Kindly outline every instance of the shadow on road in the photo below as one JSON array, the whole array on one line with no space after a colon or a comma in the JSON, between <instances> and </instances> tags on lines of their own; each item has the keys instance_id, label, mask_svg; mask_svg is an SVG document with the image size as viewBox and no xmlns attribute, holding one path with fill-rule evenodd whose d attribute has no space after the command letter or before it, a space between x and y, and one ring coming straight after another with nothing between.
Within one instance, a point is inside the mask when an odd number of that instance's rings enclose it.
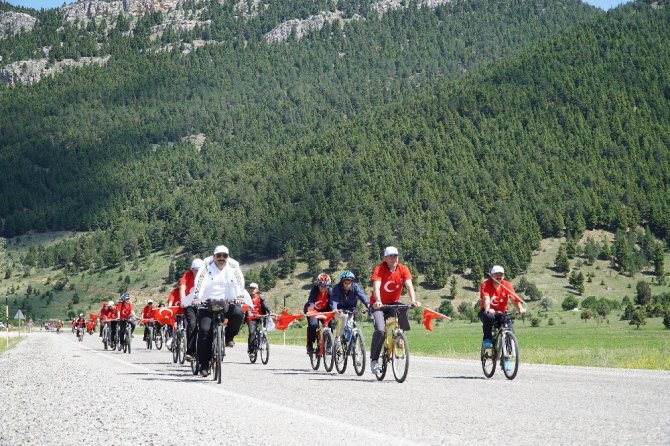
<instances>
[{"instance_id":1,"label":"shadow on road","mask_svg":"<svg viewBox=\"0 0 670 446\"><path fill-rule=\"evenodd\" d=\"M486 378L485 377L477 376L436 376L433 378L440 379L450 379L469 380L486 380Z\"/></svg>"}]
</instances>

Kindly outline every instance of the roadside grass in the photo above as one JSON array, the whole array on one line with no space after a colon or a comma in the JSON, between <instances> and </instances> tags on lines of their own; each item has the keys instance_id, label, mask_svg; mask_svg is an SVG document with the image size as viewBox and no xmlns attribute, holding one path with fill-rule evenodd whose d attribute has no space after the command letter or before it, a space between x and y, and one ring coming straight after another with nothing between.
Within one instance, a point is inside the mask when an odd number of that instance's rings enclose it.
<instances>
[{"instance_id":1,"label":"roadside grass","mask_svg":"<svg viewBox=\"0 0 670 446\"><path fill-rule=\"evenodd\" d=\"M19 342L25 338L25 336L23 337L12 337L8 339L8 343L7 341L4 337L0 337L0 355L4 353L6 351L14 347Z\"/></svg>"}]
</instances>

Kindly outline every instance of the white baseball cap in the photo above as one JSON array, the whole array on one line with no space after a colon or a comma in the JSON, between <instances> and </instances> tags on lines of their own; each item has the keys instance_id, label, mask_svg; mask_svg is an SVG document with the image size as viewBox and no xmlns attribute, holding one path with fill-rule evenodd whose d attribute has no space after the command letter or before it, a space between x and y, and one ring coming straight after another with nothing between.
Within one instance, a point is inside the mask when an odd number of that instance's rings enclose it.
<instances>
[{"instance_id":1,"label":"white baseball cap","mask_svg":"<svg viewBox=\"0 0 670 446\"><path fill-rule=\"evenodd\" d=\"M393 246L389 246L385 248L384 253L384 257L388 256L397 255L399 254L397 248Z\"/></svg>"},{"instance_id":2,"label":"white baseball cap","mask_svg":"<svg viewBox=\"0 0 670 446\"><path fill-rule=\"evenodd\" d=\"M147 302L147 304L153 304L153 300L151 299L150 298Z\"/></svg>"},{"instance_id":3,"label":"white baseball cap","mask_svg":"<svg viewBox=\"0 0 670 446\"><path fill-rule=\"evenodd\" d=\"M259 288L258 284L254 282L255 283L250 283L249 286L249 288L254 288L258 289Z\"/></svg>"},{"instance_id":4,"label":"white baseball cap","mask_svg":"<svg viewBox=\"0 0 670 446\"><path fill-rule=\"evenodd\" d=\"M204 261L198 258L197 258L193 260L191 264L191 269L194 270L199 270L199 269L204 267L205 265Z\"/></svg>"},{"instance_id":5,"label":"white baseball cap","mask_svg":"<svg viewBox=\"0 0 670 446\"><path fill-rule=\"evenodd\" d=\"M227 247L223 245L220 245L215 247L213 254L214 255L221 253L228 254L229 256L229 251Z\"/></svg>"},{"instance_id":6,"label":"white baseball cap","mask_svg":"<svg viewBox=\"0 0 670 446\"><path fill-rule=\"evenodd\" d=\"M494 265L491 270L490 273L491 275L500 273L504 274L504 269L502 266L498 265Z\"/></svg>"}]
</instances>

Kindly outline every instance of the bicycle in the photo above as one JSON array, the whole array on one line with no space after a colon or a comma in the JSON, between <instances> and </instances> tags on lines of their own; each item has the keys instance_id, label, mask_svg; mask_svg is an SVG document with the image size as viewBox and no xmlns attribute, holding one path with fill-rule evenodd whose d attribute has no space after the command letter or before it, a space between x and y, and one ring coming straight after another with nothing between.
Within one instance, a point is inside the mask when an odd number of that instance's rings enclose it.
<instances>
[{"instance_id":1,"label":"bicycle","mask_svg":"<svg viewBox=\"0 0 670 446\"><path fill-rule=\"evenodd\" d=\"M76 330L76 335L79 342L83 342L85 332L83 327L77 327Z\"/></svg>"},{"instance_id":2,"label":"bicycle","mask_svg":"<svg viewBox=\"0 0 670 446\"><path fill-rule=\"evenodd\" d=\"M505 376L508 380L514 379L518 371L519 359L518 341L510 326L512 316L520 313L516 312L512 313L503 312L499 312L500 317L496 317L493 328L492 348L486 350L482 344L481 353L481 357L482 367L484 374L488 379L494 375L498 361Z\"/></svg>"},{"instance_id":3,"label":"bicycle","mask_svg":"<svg viewBox=\"0 0 670 446\"><path fill-rule=\"evenodd\" d=\"M173 330L173 340L172 351L173 363L177 363L184 364L185 360L186 350L186 339L185 332L184 319L183 314L176 314L175 317L175 327Z\"/></svg>"},{"instance_id":4,"label":"bicycle","mask_svg":"<svg viewBox=\"0 0 670 446\"><path fill-rule=\"evenodd\" d=\"M103 341L104 350L108 350L108 346L111 346L112 343L110 337L110 332L111 330L109 326L109 321L101 321L102 325L103 323L102 330L102 343ZM112 350L114 349L112 346Z\"/></svg>"},{"instance_id":5,"label":"bicycle","mask_svg":"<svg viewBox=\"0 0 670 446\"><path fill-rule=\"evenodd\" d=\"M147 349L151 351L154 341L153 341L155 329L155 324L153 319L152 319L145 321L146 333L144 339L147 345Z\"/></svg>"},{"instance_id":6,"label":"bicycle","mask_svg":"<svg viewBox=\"0 0 670 446\"><path fill-rule=\"evenodd\" d=\"M410 354L408 341L405 332L398 326L398 318L401 309L409 309L411 305L385 305L381 307L393 309L393 313L387 320L385 325L383 349L380 358L381 365L375 374L376 378L380 381L384 379L387 370L387 366L390 361L395 379L398 383L402 383L406 379L408 371Z\"/></svg>"},{"instance_id":7,"label":"bicycle","mask_svg":"<svg viewBox=\"0 0 670 446\"><path fill-rule=\"evenodd\" d=\"M130 354L131 352L132 337L130 320L126 320L125 329L125 335L124 340L119 347L119 350L123 349L123 353L127 353ZM117 324L117 331L120 335L120 324Z\"/></svg>"},{"instance_id":8,"label":"bicycle","mask_svg":"<svg viewBox=\"0 0 670 446\"><path fill-rule=\"evenodd\" d=\"M261 362L265 365L268 363L270 350L266 327L267 319L272 315L261 315L258 319L258 323L256 324L254 341L249 346L249 350L248 354L251 363L255 363L260 351Z\"/></svg>"},{"instance_id":9,"label":"bicycle","mask_svg":"<svg viewBox=\"0 0 670 446\"><path fill-rule=\"evenodd\" d=\"M223 315L224 308L218 304L210 303L211 310L213 314L212 321L213 338L212 349L212 355L211 360L213 380L214 380L221 384L222 374L222 360L225 355L225 327Z\"/></svg>"},{"instance_id":10,"label":"bicycle","mask_svg":"<svg viewBox=\"0 0 670 446\"><path fill-rule=\"evenodd\" d=\"M364 372L366 363L365 356L365 343L362 332L358 328L354 318L355 312L351 311L344 311L339 320L337 332L335 336L334 353L335 366L338 373L343 374L347 367L348 356L351 355L355 371L358 376L362 376Z\"/></svg>"},{"instance_id":11,"label":"bicycle","mask_svg":"<svg viewBox=\"0 0 670 446\"><path fill-rule=\"evenodd\" d=\"M322 357L323 359L324 369L328 372L332 371L334 364L333 345L334 347L334 337L332 331L328 325L337 313L335 310L329 312L315 313L305 313L306 317L313 317L323 322L317 327L316 342L316 348L309 354L311 366L313 370L318 370Z\"/></svg>"}]
</instances>

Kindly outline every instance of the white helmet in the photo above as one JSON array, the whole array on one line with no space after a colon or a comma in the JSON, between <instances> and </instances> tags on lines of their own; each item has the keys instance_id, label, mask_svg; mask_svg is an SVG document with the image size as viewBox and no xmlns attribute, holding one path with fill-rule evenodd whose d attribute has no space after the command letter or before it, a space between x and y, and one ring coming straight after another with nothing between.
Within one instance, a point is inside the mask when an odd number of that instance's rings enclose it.
<instances>
[{"instance_id":1,"label":"white helmet","mask_svg":"<svg viewBox=\"0 0 670 446\"><path fill-rule=\"evenodd\" d=\"M502 266L498 265L494 265L491 270L490 273L491 275L500 273L504 274L504 269Z\"/></svg>"},{"instance_id":2,"label":"white helmet","mask_svg":"<svg viewBox=\"0 0 670 446\"><path fill-rule=\"evenodd\" d=\"M83 317L84 316L82 312L81 314L80 312L79 317Z\"/></svg>"},{"instance_id":3,"label":"white helmet","mask_svg":"<svg viewBox=\"0 0 670 446\"><path fill-rule=\"evenodd\" d=\"M204 267L205 266L205 262L201 259L197 258L193 260L191 264L191 269L194 270L198 270Z\"/></svg>"},{"instance_id":4,"label":"white helmet","mask_svg":"<svg viewBox=\"0 0 670 446\"><path fill-rule=\"evenodd\" d=\"M115 302L113 300L109 300L111 301L108 301L107 305L110 306L110 307L115 305Z\"/></svg>"},{"instance_id":5,"label":"white helmet","mask_svg":"<svg viewBox=\"0 0 670 446\"><path fill-rule=\"evenodd\" d=\"M153 300L151 299L150 298L147 302L148 306L150 304L153 304Z\"/></svg>"},{"instance_id":6,"label":"white helmet","mask_svg":"<svg viewBox=\"0 0 670 446\"><path fill-rule=\"evenodd\" d=\"M257 283L253 282L249 284L249 288L253 288L258 289L259 287Z\"/></svg>"}]
</instances>

